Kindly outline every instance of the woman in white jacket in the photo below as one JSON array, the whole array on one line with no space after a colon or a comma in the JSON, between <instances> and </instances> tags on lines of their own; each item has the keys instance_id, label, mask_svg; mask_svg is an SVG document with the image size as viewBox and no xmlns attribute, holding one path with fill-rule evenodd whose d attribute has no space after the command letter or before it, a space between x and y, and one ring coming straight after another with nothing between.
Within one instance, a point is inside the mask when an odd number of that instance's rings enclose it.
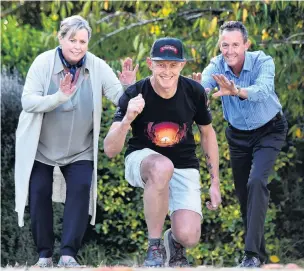
<instances>
[{"instance_id":1,"label":"woman in white jacket","mask_svg":"<svg viewBox=\"0 0 304 271\"><path fill-rule=\"evenodd\" d=\"M119 75L121 83L112 70L103 60L88 52L88 45L91 35L91 29L87 21L80 16L72 16L62 21L58 35L60 46L54 49L41 54L35 59L28 72L22 96L22 104L23 110L20 116L16 136L15 191L16 208L19 226L23 226L24 209L29 199L32 232L39 256L39 260L36 265L42 267L51 267L54 242L52 200L61 202L65 202L60 257L58 265L62 267L75 267L79 266L75 259L87 226L89 215L92 215L91 224L95 224L97 193L97 159L103 95L116 104L123 92L122 84L127 85L134 83L138 66L132 71L132 60L128 59L123 63L122 71ZM53 183L53 173L55 167L59 167L64 177Z\"/></svg>"}]
</instances>

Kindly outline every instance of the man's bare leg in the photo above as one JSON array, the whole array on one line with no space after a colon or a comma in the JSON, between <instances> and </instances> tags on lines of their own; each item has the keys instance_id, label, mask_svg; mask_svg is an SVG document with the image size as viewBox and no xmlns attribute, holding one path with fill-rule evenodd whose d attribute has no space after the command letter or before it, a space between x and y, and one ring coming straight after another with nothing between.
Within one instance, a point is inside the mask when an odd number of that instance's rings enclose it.
<instances>
[{"instance_id":1,"label":"man's bare leg","mask_svg":"<svg viewBox=\"0 0 304 271\"><path fill-rule=\"evenodd\" d=\"M166 216L168 212L169 190L169 182L172 176L174 171L174 167L171 161L167 158L161 155L157 154L152 154L144 159L141 165L141 176L145 183L144 196L144 212L149 234L149 238L161 238L164 222Z\"/></svg>"}]
</instances>

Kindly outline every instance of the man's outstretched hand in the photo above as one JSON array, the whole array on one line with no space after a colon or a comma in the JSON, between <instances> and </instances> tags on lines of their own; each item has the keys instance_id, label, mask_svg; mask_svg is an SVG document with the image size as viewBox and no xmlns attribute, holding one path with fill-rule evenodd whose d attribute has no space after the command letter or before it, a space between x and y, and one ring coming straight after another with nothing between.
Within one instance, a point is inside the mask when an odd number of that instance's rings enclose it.
<instances>
[{"instance_id":1,"label":"man's outstretched hand","mask_svg":"<svg viewBox=\"0 0 304 271\"><path fill-rule=\"evenodd\" d=\"M228 80L224 75L218 74L216 74L212 76L219 86L219 91L218 91L211 96L215 98L225 96L233 96L237 94L238 92L238 91L233 81L232 80Z\"/></svg>"}]
</instances>

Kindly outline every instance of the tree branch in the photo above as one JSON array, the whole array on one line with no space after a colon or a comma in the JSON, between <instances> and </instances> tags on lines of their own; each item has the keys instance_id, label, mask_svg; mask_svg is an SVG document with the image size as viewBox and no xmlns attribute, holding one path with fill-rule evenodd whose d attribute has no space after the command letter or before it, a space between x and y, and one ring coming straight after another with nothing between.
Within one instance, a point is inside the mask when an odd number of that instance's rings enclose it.
<instances>
[{"instance_id":1,"label":"tree branch","mask_svg":"<svg viewBox=\"0 0 304 271\"><path fill-rule=\"evenodd\" d=\"M294 44L299 45L304 44L304 40L289 41L285 40L279 40L277 41L272 41L259 43L260 46L263 46L271 44L278 45Z\"/></svg>"},{"instance_id":2,"label":"tree branch","mask_svg":"<svg viewBox=\"0 0 304 271\"><path fill-rule=\"evenodd\" d=\"M299 36L304 35L304 32L300 33L297 33L292 35L287 38L286 37L286 41L287 41L295 37Z\"/></svg>"},{"instance_id":3,"label":"tree branch","mask_svg":"<svg viewBox=\"0 0 304 271\"><path fill-rule=\"evenodd\" d=\"M90 50L92 49L100 43L109 38L123 31L128 30L135 27L146 25L152 23L163 21L173 18L169 14L169 16L161 18L156 18L148 20L144 20L136 23L133 23L127 26L122 27L114 31L107 34L97 41L91 46L90 45ZM231 10L225 9L195 9L193 10L189 10L181 12L177 14L177 17L187 17L184 19L189 20L191 20L196 18L202 15L202 13L207 12L217 13L226 12L231 12ZM110 19L120 15L123 13L118 14L114 13L114 14L109 15L102 19L97 22L102 22L110 20ZM185 16L189 15L195 13L200 13L198 14L192 15L188 17Z\"/></svg>"},{"instance_id":4,"label":"tree branch","mask_svg":"<svg viewBox=\"0 0 304 271\"><path fill-rule=\"evenodd\" d=\"M178 13L178 16L183 16L188 15L194 13L200 13L200 14L208 12L214 13L231 12L232 12L232 10L224 8L220 9L214 9L208 8L210 9L196 9L188 10Z\"/></svg>"},{"instance_id":5,"label":"tree branch","mask_svg":"<svg viewBox=\"0 0 304 271\"><path fill-rule=\"evenodd\" d=\"M18 9L24 4L20 2L14 7L12 7L3 11L2 13L1 11L1 15L0 17L2 18Z\"/></svg>"},{"instance_id":6,"label":"tree branch","mask_svg":"<svg viewBox=\"0 0 304 271\"><path fill-rule=\"evenodd\" d=\"M113 18L123 15L127 15L131 17L133 17L137 19L139 22L139 19L133 14L129 12L124 12L116 11L115 13L107 15L107 16L101 19L96 22L97 24L111 20Z\"/></svg>"},{"instance_id":7,"label":"tree branch","mask_svg":"<svg viewBox=\"0 0 304 271\"><path fill-rule=\"evenodd\" d=\"M145 20L141 22L135 23L133 23L125 27L122 27L114 31L107 34L99 40L93 44L90 48L91 49L93 48L100 43L106 39L119 33L123 31L128 30L134 27L140 26L152 23L159 21L162 21L168 19L168 17L163 17L165 18L157 18L149 20Z\"/></svg>"}]
</instances>

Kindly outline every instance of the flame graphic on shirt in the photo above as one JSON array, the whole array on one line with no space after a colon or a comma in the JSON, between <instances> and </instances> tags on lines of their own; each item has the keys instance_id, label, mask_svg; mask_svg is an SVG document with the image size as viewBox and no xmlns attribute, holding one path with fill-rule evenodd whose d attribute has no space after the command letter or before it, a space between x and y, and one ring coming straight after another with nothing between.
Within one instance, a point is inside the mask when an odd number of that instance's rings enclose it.
<instances>
[{"instance_id":1,"label":"flame graphic on shirt","mask_svg":"<svg viewBox=\"0 0 304 271\"><path fill-rule=\"evenodd\" d=\"M180 142L185 136L187 129L187 125L185 124L180 125L176 123L170 122L155 123L151 122L147 124L147 130L146 130L148 138L156 145L162 147L170 147Z\"/></svg>"}]
</instances>

